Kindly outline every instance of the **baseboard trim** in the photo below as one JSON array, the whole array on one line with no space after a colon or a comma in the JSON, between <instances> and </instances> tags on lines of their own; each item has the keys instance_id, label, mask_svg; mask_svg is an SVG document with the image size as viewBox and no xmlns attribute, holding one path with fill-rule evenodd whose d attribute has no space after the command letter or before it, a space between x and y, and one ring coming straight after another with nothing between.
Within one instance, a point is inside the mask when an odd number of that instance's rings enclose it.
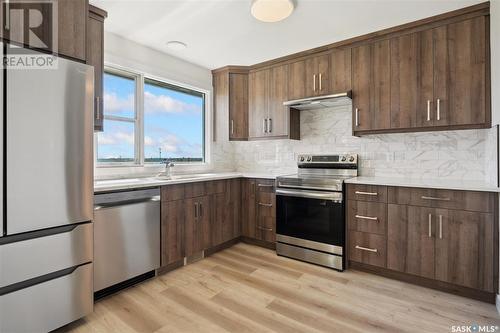
<instances>
[{"instance_id":1,"label":"baseboard trim","mask_svg":"<svg viewBox=\"0 0 500 333\"><path fill-rule=\"evenodd\" d=\"M500 300L497 298L500 296L493 292L483 291L439 281L390 270L388 269L355 262L349 261L349 268L379 275L389 278L402 281L421 286L469 298L474 299L493 304L497 303L497 308L498 310Z\"/></svg>"},{"instance_id":2,"label":"baseboard trim","mask_svg":"<svg viewBox=\"0 0 500 333\"><path fill-rule=\"evenodd\" d=\"M216 246L210 248L204 251L204 257L207 257L215 253L223 250L233 246L240 242L240 237L238 237L231 240L225 242Z\"/></svg>"},{"instance_id":3,"label":"baseboard trim","mask_svg":"<svg viewBox=\"0 0 500 333\"><path fill-rule=\"evenodd\" d=\"M244 236L242 236L241 239L242 242L249 244L258 246L269 249L274 250L276 250L276 245L274 242L270 242L262 240L251 238Z\"/></svg>"}]
</instances>

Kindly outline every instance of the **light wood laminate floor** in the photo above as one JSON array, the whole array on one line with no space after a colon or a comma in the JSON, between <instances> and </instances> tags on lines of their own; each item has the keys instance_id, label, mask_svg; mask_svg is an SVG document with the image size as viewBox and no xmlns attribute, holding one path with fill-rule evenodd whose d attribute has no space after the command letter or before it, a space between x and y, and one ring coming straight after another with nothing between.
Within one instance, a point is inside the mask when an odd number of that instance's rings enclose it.
<instances>
[{"instance_id":1,"label":"light wood laminate floor","mask_svg":"<svg viewBox=\"0 0 500 333\"><path fill-rule=\"evenodd\" d=\"M291 332L451 332L452 325L500 325L500 319L493 305L353 270L340 273L329 269L277 256L273 251L241 243L202 260L140 284L96 303L94 313L87 317L61 329L60 332Z\"/></svg>"}]
</instances>

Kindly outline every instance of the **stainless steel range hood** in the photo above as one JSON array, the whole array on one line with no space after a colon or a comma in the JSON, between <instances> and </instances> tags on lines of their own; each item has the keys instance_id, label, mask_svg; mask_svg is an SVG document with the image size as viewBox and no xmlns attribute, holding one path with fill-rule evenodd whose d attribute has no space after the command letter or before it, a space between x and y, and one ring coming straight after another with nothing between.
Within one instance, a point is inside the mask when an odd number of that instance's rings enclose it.
<instances>
[{"instance_id":1,"label":"stainless steel range hood","mask_svg":"<svg viewBox=\"0 0 500 333\"><path fill-rule=\"evenodd\" d=\"M352 103L352 91L347 91L347 92L328 95L320 96L288 101L283 103L284 105L294 109L301 110L311 110L325 108L340 106L349 105Z\"/></svg>"}]
</instances>

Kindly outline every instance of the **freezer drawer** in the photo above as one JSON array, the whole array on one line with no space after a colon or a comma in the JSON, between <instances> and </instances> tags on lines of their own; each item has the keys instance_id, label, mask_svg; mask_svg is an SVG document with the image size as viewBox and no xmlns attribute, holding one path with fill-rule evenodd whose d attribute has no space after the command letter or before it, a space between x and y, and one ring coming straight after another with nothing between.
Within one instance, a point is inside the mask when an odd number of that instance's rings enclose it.
<instances>
[{"instance_id":1,"label":"freezer drawer","mask_svg":"<svg viewBox=\"0 0 500 333\"><path fill-rule=\"evenodd\" d=\"M87 264L77 268L69 274L52 280L6 294L0 296L0 332L16 333L21 332L48 332L80 318L92 312L93 308L92 277L92 264Z\"/></svg>"},{"instance_id":2,"label":"freezer drawer","mask_svg":"<svg viewBox=\"0 0 500 333\"><path fill-rule=\"evenodd\" d=\"M160 202L158 197L152 197L143 202L127 203L119 203L115 206L97 207L94 213L95 236L94 241L95 256L94 263L95 267L94 280L95 286L94 290L98 291L137 276L156 269L160 267Z\"/></svg>"},{"instance_id":3,"label":"freezer drawer","mask_svg":"<svg viewBox=\"0 0 500 333\"><path fill-rule=\"evenodd\" d=\"M86 263L91 262L93 258L93 227L91 222L85 224L69 226L67 229L61 228L58 233L42 237L4 244L0 245L0 288L16 283Z\"/></svg>"}]
</instances>

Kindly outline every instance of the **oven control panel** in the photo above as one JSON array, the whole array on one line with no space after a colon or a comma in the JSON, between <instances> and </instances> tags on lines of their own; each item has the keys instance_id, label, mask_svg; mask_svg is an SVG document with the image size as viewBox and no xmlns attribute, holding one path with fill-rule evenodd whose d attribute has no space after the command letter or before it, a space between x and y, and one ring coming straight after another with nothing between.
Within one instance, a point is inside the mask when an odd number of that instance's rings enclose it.
<instances>
[{"instance_id":1,"label":"oven control panel","mask_svg":"<svg viewBox=\"0 0 500 333\"><path fill-rule=\"evenodd\" d=\"M298 156L298 165L302 166L310 164L312 165L316 164L327 165L337 165L341 164L346 165L346 164L351 165L357 165L358 159L357 154L350 154L328 155L318 155L306 154L302 154Z\"/></svg>"}]
</instances>

